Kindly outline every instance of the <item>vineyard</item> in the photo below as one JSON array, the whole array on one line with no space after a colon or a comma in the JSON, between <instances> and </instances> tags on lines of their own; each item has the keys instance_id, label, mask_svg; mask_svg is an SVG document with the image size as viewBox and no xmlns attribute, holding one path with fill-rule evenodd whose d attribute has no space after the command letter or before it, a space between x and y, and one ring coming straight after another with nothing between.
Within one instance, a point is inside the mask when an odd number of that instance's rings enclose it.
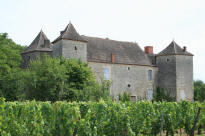
<instances>
[{"instance_id":1,"label":"vineyard","mask_svg":"<svg viewBox=\"0 0 205 136\"><path fill-rule=\"evenodd\" d=\"M193 129L197 130L199 127L204 128L205 126L205 111L202 109L196 122L196 118L199 107L203 107L203 103L179 102L180 103L172 102L161 102L163 103L156 102L152 103L147 101L118 103L119 102L106 102L102 101L98 102L78 102L80 103L58 102L53 103L47 102L38 102L34 101L20 102L5 102L1 99L0 106L0 135L3 136L122 136L159 135L161 130L163 129L163 134L170 135L179 134L179 129L190 136ZM195 123L196 127L194 129L193 127Z\"/></svg>"}]
</instances>

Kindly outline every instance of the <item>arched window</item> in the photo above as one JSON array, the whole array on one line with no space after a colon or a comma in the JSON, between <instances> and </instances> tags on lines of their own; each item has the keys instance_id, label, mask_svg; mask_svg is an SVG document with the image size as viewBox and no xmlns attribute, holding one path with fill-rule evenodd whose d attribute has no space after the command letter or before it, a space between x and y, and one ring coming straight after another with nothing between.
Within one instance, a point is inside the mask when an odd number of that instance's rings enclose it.
<instances>
[{"instance_id":1,"label":"arched window","mask_svg":"<svg viewBox=\"0 0 205 136\"><path fill-rule=\"evenodd\" d=\"M148 80L151 81L152 79L152 70L148 70Z\"/></svg>"}]
</instances>

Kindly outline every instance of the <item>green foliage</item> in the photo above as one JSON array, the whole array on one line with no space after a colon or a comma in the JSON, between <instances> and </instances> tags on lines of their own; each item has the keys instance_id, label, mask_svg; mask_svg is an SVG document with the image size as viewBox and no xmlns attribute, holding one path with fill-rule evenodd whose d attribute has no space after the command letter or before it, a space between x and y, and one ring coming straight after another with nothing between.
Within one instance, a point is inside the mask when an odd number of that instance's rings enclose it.
<instances>
[{"instance_id":1,"label":"green foliage","mask_svg":"<svg viewBox=\"0 0 205 136\"><path fill-rule=\"evenodd\" d=\"M7 101L11 101L29 99L34 99L44 101L49 100L53 102L59 100L78 101L99 100L100 98L107 99L109 95L110 87L110 82L108 81L102 80L102 85L97 82L95 77L88 65L79 60L77 61L72 59L66 60L67 59L52 58L45 56L43 57L43 61L39 59L32 61L28 69L24 70L21 69L22 60L21 53L26 48L16 44L16 43L9 39L7 33L2 33L0 36L0 96L5 97Z\"/></svg>"},{"instance_id":2,"label":"green foliage","mask_svg":"<svg viewBox=\"0 0 205 136\"><path fill-rule=\"evenodd\" d=\"M1 34L0 35L0 96L2 96L6 98L8 100L17 100L18 98L17 96L19 95L22 88L20 86L19 80L21 79L22 75L20 65L21 67L22 59L20 53L26 48L15 43L10 39L8 37L7 33L3 33Z\"/></svg>"},{"instance_id":3,"label":"green foliage","mask_svg":"<svg viewBox=\"0 0 205 136\"><path fill-rule=\"evenodd\" d=\"M8 35L7 33L3 33L1 34L0 35L0 74L4 74L4 75L11 71L11 69L17 68L18 69L20 68L22 61L21 54L20 56L21 52L25 49L25 47L18 45L10 39L9 40Z\"/></svg>"},{"instance_id":4,"label":"green foliage","mask_svg":"<svg viewBox=\"0 0 205 136\"><path fill-rule=\"evenodd\" d=\"M123 102L130 101L131 101L130 94L126 91L124 91L123 94L119 94L119 101Z\"/></svg>"},{"instance_id":5,"label":"green foliage","mask_svg":"<svg viewBox=\"0 0 205 136\"><path fill-rule=\"evenodd\" d=\"M201 101L199 102L205 101L205 83L204 85L203 81L197 80L198 81L194 81L194 100L197 101Z\"/></svg>"},{"instance_id":6,"label":"green foliage","mask_svg":"<svg viewBox=\"0 0 205 136\"><path fill-rule=\"evenodd\" d=\"M158 86L154 92L153 101L161 102L164 101L168 101L169 102L174 101L174 98L170 96L170 94L165 90L159 87Z\"/></svg>"},{"instance_id":7,"label":"green foliage","mask_svg":"<svg viewBox=\"0 0 205 136\"><path fill-rule=\"evenodd\" d=\"M33 101L21 102L5 102L1 100L0 103L0 116L1 118L0 123L4 125L0 125L0 135L5 136L11 135L20 136L54 136L62 136L66 135L71 136L75 135L84 136L104 136L102 135L111 136L115 135L118 136L129 136L142 135L147 136L159 134L160 130L162 115L164 115L164 125L163 130L169 135L175 135L181 127L189 135L194 122L197 110L200 106L205 104L205 103L194 103L182 101L178 103L174 102L155 102L153 103L148 101L132 102L119 103L110 101L88 102L73 103L67 102L57 102L53 103L47 102L37 102ZM196 126L199 126L203 119L199 117L199 121ZM202 111L201 115L205 115L205 111Z\"/></svg>"},{"instance_id":8,"label":"green foliage","mask_svg":"<svg viewBox=\"0 0 205 136\"><path fill-rule=\"evenodd\" d=\"M110 84L104 80L101 85L97 83L96 78L91 70L86 63L79 60L78 61L71 59L66 59L52 58L48 56L44 56L43 61L39 59L31 62L29 68L25 72L25 76L24 81L26 96L27 99L34 99L42 101L46 101L48 100L53 102L58 100L79 101L98 100L102 97L103 98L110 95L108 93Z\"/></svg>"}]
</instances>

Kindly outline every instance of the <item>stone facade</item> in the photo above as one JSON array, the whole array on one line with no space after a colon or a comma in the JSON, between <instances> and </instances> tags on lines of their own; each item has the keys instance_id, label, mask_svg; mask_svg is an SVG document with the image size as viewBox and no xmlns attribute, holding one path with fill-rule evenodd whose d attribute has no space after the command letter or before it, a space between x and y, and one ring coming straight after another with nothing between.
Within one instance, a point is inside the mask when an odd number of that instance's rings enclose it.
<instances>
[{"instance_id":1,"label":"stone facade","mask_svg":"<svg viewBox=\"0 0 205 136\"><path fill-rule=\"evenodd\" d=\"M131 100L143 99L147 99L151 100L153 96L153 93L156 87L164 88L164 90L178 101L183 100L193 100L193 55L186 51L186 47L183 49L179 46L173 41L164 50L157 54L153 54L153 47L149 46L145 47L145 52L136 43L116 41L108 39L104 39L100 38L83 36L79 35L72 24L70 23L65 29L64 31L61 31L60 35L55 41L54 39L53 45L47 46L47 48L38 48L44 46L35 43L42 43L47 44L47 42L41 42L44 41L48 41L45 35L41 32L40 34L22 55L25 65L28 65L30 58L28 60L28 56L34 58L39 55L42 56L42 53L52 54L53 57L63 57L69 59L69 58L80 59L88 64L91 68L95 74L98 81L102 78L113 81L112 82L110 93L117 101L119 96L119 95L126 91L131 94ZM50 47L52 52L49 51Z\"/></svg>"},{"instance_id":2,"label":"stone facade","mask_svg":"<svg viewBox=\"0 0 205 136\"><path fill-rule=\"evenodd\" d=\"M148 97L148 91L153 91L157 84L157 67L144 66L130 65L123 64L119 64L92 62L88 62L89 65L92 69L96 75L97 79L100 81L101 77L112 81L111 92L110 94L116 99L118 99L119 94L121 94L125 91L126 91L131 94L131 96L135 97L139 99L143 99ZM150 81L148 78L148 71L151 70L152 72L152 78ZM105 70L108 69L108 75L106 75Z\"/></svg>"},{"instance_id":3,"label":"stone facade","mask_svg":"<svg viewBox=\"0 0 205 136\"><path fill-rule=\"evenodd\" d=\"M70 59L68 58L80 59L85 62L87 62L87 44L84 42L68 40L61 39L63 40L61 40L57 42L53 46L53 56L55 57L59 56L59 57L63 56L65 58ZM70 46L67 46L68 45Z\"/></svg>"}]
</instances>

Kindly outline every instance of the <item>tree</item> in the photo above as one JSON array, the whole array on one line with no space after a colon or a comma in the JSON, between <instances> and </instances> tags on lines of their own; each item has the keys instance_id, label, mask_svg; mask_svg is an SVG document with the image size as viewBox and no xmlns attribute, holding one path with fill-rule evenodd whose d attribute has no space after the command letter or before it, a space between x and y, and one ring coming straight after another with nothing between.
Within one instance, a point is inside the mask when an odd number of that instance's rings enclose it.
<instances>
[{"instance_id":1,"label":"tree","mask_svg":"<svg viewBox=\"0 0 205 136\"><path fill-rule=\"evenodd\" d=\"M110 81L102 80L101 84L98 83L93 73L86 63L79 60L77 61L72 59L66 60L68 59L53 58L46 56L42 58L44 59L33 60L30 65L28 69L21 69L22 60L21 53L26 47L21 46L9 39L7 33L2 33L0 36L0 97L5 97L7 101L12 101L26 99L34 99L44 101L48 100L51 101L64 100L75 101L79 101L98 100L101 98L105 99L109 96L110 86Z\"/></svg>"},{"instance_id":2,"label":"tree","mask_svg":"<svg viewBox=\"0 0 205 136\"><path fill-rule=\"evenodd\" d=\"M20 93L21 88L19 83L21 76L22 78L21 71L21 62L22 64L21 52L26 48L24 47L19 45L14 42L10 39L9 40L8 35L7 33L4 33L0 34L0 96L2 96L6 98L8 100L17 100Z\"/></svg>"},{"instance_id":3,"label":"tree","mask_svg":"<svg viewBox=\"0 0 205 136\"><path fill-rule=\"evenodd\" d=\"M105 95L102 94L110 95L107 93L102 93L104 88L97 82L95 77L92 71L87 64L79 60L77 61L73 59L56 58L52 58L48 56L44 56L42 60L38 59L31 62L28 69L25 72L25 82L24 80L26 99L34 99L42 101L48 101L46 100L53 101L62 100L75 101L79 101L98 100ZM107 89L106 92L110 90Z\"/></svg>"},{"instance_id":4,"label":"tree","mask_svg":"<svg viewBox=\"0 0 205 136\"><path fill-rule=\"evenodd\" d=\"M199 80L195 81L194 82L194 100L196 101L200 101L201 102L205 100L205 83L204 85L203 81Z\"/></svg>"},{"instance_id":5,"label":"tree","mask_svg":"<svg viewBox=\"0 0 205 136\"><path fill-rule=\"evenodd\" d=\"M8 35L7 33L4 33L0 34L0 72L1 76L3 73L3 75L8 74L6 73L11 71L9 70L16 68L20 68L22 62L21 53L26 48L24 47L19 45L14 42L10 39L9 40Z\"/></svg>"}]
</instances>

